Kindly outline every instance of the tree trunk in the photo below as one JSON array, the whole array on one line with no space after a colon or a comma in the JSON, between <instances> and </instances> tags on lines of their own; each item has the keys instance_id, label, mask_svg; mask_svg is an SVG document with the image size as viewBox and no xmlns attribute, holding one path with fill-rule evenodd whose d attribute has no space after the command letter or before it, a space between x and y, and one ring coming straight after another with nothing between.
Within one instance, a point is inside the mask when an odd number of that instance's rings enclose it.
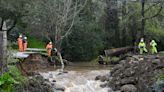
<instances>
[{"instance_id":1,"label":"tree trunk","mask_svg":"<svg viewBox=\"0 0 164 92\"><path fill-rule=\"evenodd\" d=\"M105 22L105 29L108 34L114 33L113 34L112 36L108 36L107 35L108 43L111 43L106 45L110 46L119 47L120 45L120 37L119 24L118 13L117 0L108 0L106 1L107 5L107 11L106 9L107 16Z\"/></svg>"},{"instance_id":2,"label":"tree trunk","mask_svg":"<svg viewBox=\"0 0 164 92\"><path fill-rule=\"evenodd\" d=\"M61 70L63 73L64 65L63 61L60 51L57 51L57 55L58 55L61 62L62 67Z\"/></svg>"},{"instance_id":3,"label":"tree trunk","mask_svg":"<svg viewBox=\"0 0 164 92\"><path fill-rule=\"evenodd\" d=\"M122 42L121 40L121 46L126 46L127 44L127 24L125 23L123 27L122 34L122 40L121 38ZM124 18L126 18L127 9L126 8L127 4L126 0L123 1L122 10L122 22Z\"/></svg>"},{"instance_id":4,"label":"tree trunk","mask_svg":"<svg viewBox=\"0 0 164 92\"><path fill-rule=\"evenodd\" d=\"M4 73L7 69L7 32L5 31L0 30L0 74Z\"/></svg>"},{"instance_id":5,"label":"tree trunk","mask_svg":"<svg viewBox=\"0 0 164 92\"><path fill-rule=\"evenodd\" d=\"M63 59L61 53L61 46L62 42L61 35L58 35L58 33L56 33L55 38L55 45L57 49L57 54L60 60L62 66L61 71L62 72L63 72L64 66ZM57 28L56 29L57 31Z\"/></svg>"},{"instance_id":6,"label":"tree trunk","mask_svg":"<svg viewBox=\"0 0 164 92\"><path fill-rule=\"evenodd\" d=\"M141 26L141 36L144 37L145 35L144 30L145 32L145 21L144 16L145 18L144 14L145 2L145 0L141 0L142 8L141 13L142 17Z\"/></svg>"}]
</instances>

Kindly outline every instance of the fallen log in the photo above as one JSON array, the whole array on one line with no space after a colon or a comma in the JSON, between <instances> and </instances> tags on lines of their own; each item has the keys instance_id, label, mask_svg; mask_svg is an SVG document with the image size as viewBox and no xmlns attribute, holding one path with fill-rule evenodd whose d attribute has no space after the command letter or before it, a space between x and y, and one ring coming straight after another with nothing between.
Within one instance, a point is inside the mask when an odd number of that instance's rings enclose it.
<instances>
[{"instance_id":1,"label":"fallen log","mask_svg":"<svg viewBox=\"0 0 164 92\"><path fill-rule=\"evenodd\" d=\"M119 56L123 54L127 53L134 50L136 48L134 47L123 47L121 48L116 48L112 49L104 50L106 56Z\"/></svg>"}]
</instances>

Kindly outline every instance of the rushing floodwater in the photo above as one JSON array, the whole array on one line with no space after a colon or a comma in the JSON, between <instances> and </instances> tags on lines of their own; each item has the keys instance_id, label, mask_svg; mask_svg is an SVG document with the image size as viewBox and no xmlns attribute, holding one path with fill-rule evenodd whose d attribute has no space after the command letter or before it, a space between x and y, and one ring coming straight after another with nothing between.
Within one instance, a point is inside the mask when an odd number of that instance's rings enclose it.
<instances>
[{"instance_id":1,"label":"rushing floodwater","mask_svg":"<svg viewBox=\"0 0 164 92\"><path fill-rule=\"evenodd\" d=\"M49 79L50 83L51 82L54 80L56 80L56 84L60 86L62 86L66 89L65 90L64 92L108 92L109 89L107 88L101 88L100 85L104 83L101 83L103 82L97 81L94 80L97 75L104 75L109 74L109 66L87 66L80 65L76 66L69 66L64 69L69 72L67 73L58 74L60 73L59 70L51 71L47 72L43 72L40 74L44 76L44 78ZM57 91L60 92L62 91Z\"/></svg>"}]
</instances>

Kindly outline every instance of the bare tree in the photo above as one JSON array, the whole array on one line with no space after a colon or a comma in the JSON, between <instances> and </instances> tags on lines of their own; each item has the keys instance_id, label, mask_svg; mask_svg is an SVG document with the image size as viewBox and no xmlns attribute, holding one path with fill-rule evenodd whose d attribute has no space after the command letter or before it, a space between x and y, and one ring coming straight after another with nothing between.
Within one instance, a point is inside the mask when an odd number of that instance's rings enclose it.
<instances>
[{"instance_id":1,"label":"bare tree","mask_svg":"<svg viewBox=\"0 0 164 92\"><path fill-rule=\"evenodd\" d=\"M62 66L62 70L64 67L64 65L63 60L61 54L61 46L63 39L68 37L68 35L73 31L71 30L74 24L75 20L76 17L85 6L87 4L87 0L41 0L39 1L34 1L32 6L29 6L29 9L32 10L30 15L34 16L33 17L31 21L36 25L43 25L39 27L41 27L44 29L45 35L50 41L55 41L54 44L57 49L57 55L59 56Z\"/></svg>"},{"instance_id":2,"label":"bare tree","mask_svg":"<svg viewBox=\"0 0 164 92\"><path fill-rule=\"evenodd\" d=\"M63 0L63 2L62 2L64 6L60 7L62 6L59 6L58 11L62 12L61 13L57 13L57 19L55 27L55 43L57 47L57 51L58 49L57 53L60 59L62 66L63 69L64 67L63 61L60 51L61 49L62 39L68 36L71 32L71 28L72 28L74 24L75 18L80 11L82 10L85 5L87 1L88 0L85 0L84 5L82 4L80 0L75 0L75 2L72 0Z\"/></svg>"}]
</instances>

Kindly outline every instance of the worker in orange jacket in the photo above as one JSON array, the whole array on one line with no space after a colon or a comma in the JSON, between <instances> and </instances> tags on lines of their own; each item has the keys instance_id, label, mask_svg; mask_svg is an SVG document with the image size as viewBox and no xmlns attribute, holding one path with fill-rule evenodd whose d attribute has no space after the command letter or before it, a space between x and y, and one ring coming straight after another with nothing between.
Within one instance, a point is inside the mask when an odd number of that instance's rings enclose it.
<instances>
[{"instance_id":1,"label":"worker in orange jacket","mask_svg":"<svg viewBox=\"0 0 164 92\"><path fill-rule=\"evenodd\" d=\"M23 50L24 52L27 48L27 44L28 44L26 35L23 40Z\"/></svg>"},{"instance_id":2,"label":"worker in orange jacket","mask_svg":"<svg viewBox=\"0 0 164 92\"><path fill-rule=\"evenodd\" d=\"M23 52L23 42L22 35L19 35L18 42L18 47L20 52Z\"/></svg>"},{"instance_id":3,"label":"worker in orange jacket","mask_svg":"<svg viewBox=\"0 0 164 92\"><path fill-rule=\"evenodd\" d=\"M53 47L52 42L49 42L46 47L49 58L51 56L51 52Z\"/></svg>"}]
</instances>

